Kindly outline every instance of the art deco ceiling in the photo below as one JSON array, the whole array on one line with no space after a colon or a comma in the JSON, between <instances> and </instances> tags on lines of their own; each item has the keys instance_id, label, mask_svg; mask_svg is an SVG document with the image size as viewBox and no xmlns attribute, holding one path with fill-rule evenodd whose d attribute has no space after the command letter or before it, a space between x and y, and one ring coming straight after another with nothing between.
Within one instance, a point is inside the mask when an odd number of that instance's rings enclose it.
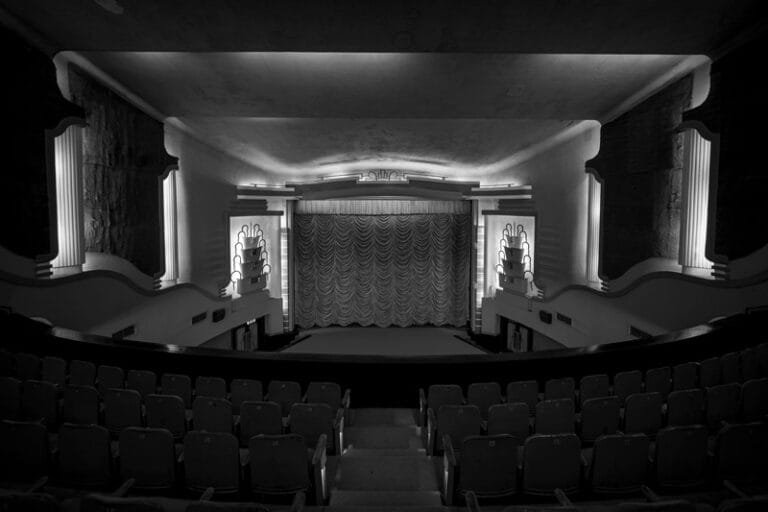
<instances>
[{"instance_id":1,"label":"art deco ceiling","mask_svg":"<svg viewBox=\"0 0 768 512\"><path fill-rule=\"evenodd\" d=\"M68 2L4 0L5 6L20 23L34 31L55 50L74 50L163 115L178 121L200 139L263 170L291 177L326 174L345 162L396 168L401 162L442 166L450 177L478 178L488 169L586 119L604 120L639 92L685 66L687 55L708 53L763 18L764 1L646 1L564 2L557 0L470 2L345 2L326 0L307 2L205 2L201 0L150 2L135 0L75 0Z\"/></svg>"}]
</instances>

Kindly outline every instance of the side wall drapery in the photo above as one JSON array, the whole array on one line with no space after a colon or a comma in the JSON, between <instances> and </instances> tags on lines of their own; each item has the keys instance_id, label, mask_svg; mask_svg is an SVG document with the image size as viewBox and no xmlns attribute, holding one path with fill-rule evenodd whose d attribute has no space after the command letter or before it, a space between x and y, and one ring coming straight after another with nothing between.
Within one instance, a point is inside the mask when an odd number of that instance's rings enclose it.
<instances>
[{"instance_id":1,"label":"side wall drapery","mask_svg":"<svg viewBox=\"0 0 768 512\"><path fill-rule=\"evenodd\" d=\"M297 214L293 217L296 240L296 322L301 327L360 324L381 326L440 325L464 326L468 320L471 228L471 216L467 213L439 213L388 215Z\"/></svg>"}]
</instances>

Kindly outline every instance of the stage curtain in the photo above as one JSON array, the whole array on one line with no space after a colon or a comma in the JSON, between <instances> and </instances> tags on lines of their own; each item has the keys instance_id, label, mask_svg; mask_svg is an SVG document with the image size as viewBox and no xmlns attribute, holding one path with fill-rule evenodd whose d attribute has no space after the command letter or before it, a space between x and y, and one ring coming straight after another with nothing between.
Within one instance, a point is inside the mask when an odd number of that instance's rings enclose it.
<instances>
[{"instance_id":1,"label":"stage curtain","mask_svg":"<svg viewBox=\"0 0 768 512\"><path fill-rule=\"evenodd\" d=\"M469 214L436 213L432 214L367 215L295 214L294 219L296 258L296 288L295 301L296 323L301 327L360 324L381 326L442 325L464 326L468 318L471 227L471 219Z\"/></svg>"}]
</instances>

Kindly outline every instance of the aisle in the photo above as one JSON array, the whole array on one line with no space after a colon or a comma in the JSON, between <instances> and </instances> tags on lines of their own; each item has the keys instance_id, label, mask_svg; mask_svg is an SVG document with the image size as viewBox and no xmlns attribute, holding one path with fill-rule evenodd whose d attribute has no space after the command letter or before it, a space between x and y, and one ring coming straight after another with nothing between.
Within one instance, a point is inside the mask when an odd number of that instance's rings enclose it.
<instances>
[{"instance_id":1,"label":"aisle","mask_svg":"<svg viewBox=\"0 0 768 512\"><path fill-rule=\"evenodd\" d=\"M336 473L331 483L330 503L326 509L335 511L358 510L363 507L370 511L407 510L408 505L422 511L444 512L451 509L442 506L439 480L434 463L426 454L421 435L421 429L416 425L414 409L355 409L354 414L354 426L345 429L346 450L339 460Z\"/></svg>"}]
</instances>

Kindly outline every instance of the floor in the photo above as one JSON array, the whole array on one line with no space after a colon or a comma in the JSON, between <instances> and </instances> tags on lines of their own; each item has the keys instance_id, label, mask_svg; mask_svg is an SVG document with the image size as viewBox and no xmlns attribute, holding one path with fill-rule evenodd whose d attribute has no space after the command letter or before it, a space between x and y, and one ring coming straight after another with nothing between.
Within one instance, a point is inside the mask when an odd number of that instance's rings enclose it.
<instances>
[{"instance_id":1,"label":"floor","mask_svg":"<svg viewBox=\"0 0 768 512\"><path fill-rule=\"evenodd\" d=\"M455 335L467 336L464 330L436 327L409 327L405 328L393 327L384 328L374 327L330 327L306 330L299 333L298 339L308 335L309 337L290 346L282 351L288 353L350 355L416 356L469 355L476 354L480 355L486 353L467 342L456 338Z\"/></svg>"}]
</instances>

